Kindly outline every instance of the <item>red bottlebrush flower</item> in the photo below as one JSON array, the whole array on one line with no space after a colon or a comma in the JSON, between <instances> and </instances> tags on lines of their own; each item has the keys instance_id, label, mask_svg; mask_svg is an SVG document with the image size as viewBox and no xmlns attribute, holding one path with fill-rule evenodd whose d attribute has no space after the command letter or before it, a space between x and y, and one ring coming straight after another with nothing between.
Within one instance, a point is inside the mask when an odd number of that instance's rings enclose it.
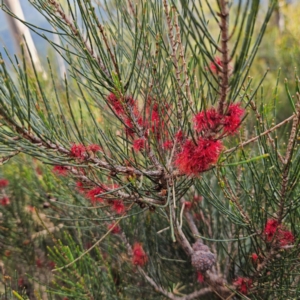
<instances>
[{"instance_id":1,"label":"red bottlebrush flower","mask_svg":"<svg viewBox=\"0 0 300 300\"><path fill-rule=\"evenodd\" d=\"M119 234L121 231L121 229L119 225L113 226L116 224L114 223L112 223L108 225L108 228L109 230L114 226L114 227L111 232L114 234Z\"/></svg>"},{"instance_id":2,"label":"red bottlebrush flower","mask_svg":"<svg viewBox=\"0 0 300 300\"><path fill-rule=\"evenodd\" d=\"M229 134L235 134L240 125L242 117L244 113L244 109L242 108L240 103L235 103L237 104L230 104L226 113L223 120L224 132L228 133Z\"/></svg>"},{"instance_id":3,"label":"red bottlebrush flower","mask_svg":"<svg viewBox=\"0 0 300 300\"><path fill-rule=\"evenodd\" d=\"M255 263L256 263L258 259L258 255L256 253L252 253L251 256L252 262Z\"/></svg>"},{"instance_id":4,"label":"red bottlebrush flower","mask_svg":"<svg viewBox=\"0 0 300 300\"><path fill-rule=\"evenodd\" d=\"M117 214L121 214L124 213L126 208L124 204L121 200L114 200L112 204L112 210L114 210Z\"/></svg>"},{"instance_id":5,"label":"red bottlebrush flower","mask_svg":"<svg viewBox=\"0 0 300 300\"><path fill-rule=\"evenodd\" d=\"M89 151L94 152L94 153L102 150L100 146L96 144L92 144L88 146L87 145L86 150Z\"/></svg>"},{"instance_id":6,"label":"red bottlebrush flower","mask_svg":"<svg viewBox=\"0 0 300 300\"><path fill-rule=\"evenodd\" d=\"M128 118L126 118L124 124L125 122L126 127L125 125L125 129L126 135L133 138L133 137L135 133L135 128L132 121Z\"/></svg>"},{"instance_id":7,"label":"red bottlebrush flower","mask_svg":"<svg viewBox=\"0 0 300 300\"><path fill-rule=\"evenodd\" d=\"M141 244L139 243L135 243L133 247L133 254L132 261L134 265L142 266L146 264L148 260L147 254L145 253Z\"/></svg>"},{"instance_id":8,"label":"red bottlebrush flower","mask_svg":"<svg viewBox=\"0 0 300 300\"><path fill-rule=\"evenodd\" d=\"M168 150L172 149L173 147L173 142L169 140L163 143L163 149Z\"/></svg>"},{"instance_id":9,"label":"red bottlebrush flower","mask_svg":"<svg viewBox=\"0 0 300 300\"><path fill-rule=\"evenodd\" d=\"M70 153L72 157L79 158L81 159L85 157L86 149L86 147L84 145L80 144L73 144L70 150Z\"/></svg>"},{"instance_id":10,"label":"red bottlebrush flower","mask_svg":"<svg viewBox=\"0 0 300 300\"><path fill-rule=\"evenodd\" d=\"M265 234L268 242L272 241L273 238L275 233L276 233L278 229L278 225L279 225L277 220L273 219L268 219L264 231Z\"/></svg>"},{"instance_id":11,"label":"red bottlebrush flower","mask_svg":"<svg viewBox=\"0 0 300 300\"><path fill-rule=\"evenodd\" d=\"M4 188L8 186L9 182L8 180L4 179L0 179L0 188Z\"/></svg>"},{"instance_id":12,"label":"red bottlebrush flower","mask_svg":"<svg viewBox=\"0 0 300 300\"><path fill-rule=\"evenodd\" d=\"M273 219L268 219L264 231L266 238L267 242L270 242L274 240L282 247L286 246L294 242L295 238L291 231L285 230L281 224L279 225L277 220Z\"/></svg>"},{"instance_id":13,"label":"red bottlebrush flower","mask_svg":"<svg viewBox=\"0 0 300 300\"><path fill-rule=\"evenodd\" d=\"M0 201L0 202L2 206L6 206L10 204L10 199L7 197L3 197Z\"/></svg>"},{"instance_id":14,"label":"red bottlebrush flower","mask_svg":"<svg viewBox=\"0 0 300 300\"><path fill-rule=\"evenodd\" d=\"M223 65L220 57L215 57L214 61L212 62L210 62L209 67L212 72L212 73L216 74L220 73L219 72L218 66L222 67L222 65Z\"/></svg>"},{"instance_id":15,"label":"red bottlebrush flower","mask_svg":"<svg viewBox=\"0 0 300 300\"><path fill-rule=\"evenodd\" d=\"M190 210L192 208L193 204L192 202L186 201L183 203L185 204L185 208L186 210Z\"/></svg>"},{"instance_id":16,"label":"red bottlebrush flower","mask_svg":"<svg viewBox=\"0 0 300 300\"><path fill-rule=\"evenodd\" d=\"M216 141L211 139L204 139L200 138L198 141L198 145L195 145L191 140L187 140L183 146L181 152L177 156L175 163L180 171L185 174L190 175L196 175L206 170L211 164L216 162L219 156L220 152L222 148L222 144L220 141Z\"/></svg>"},{"instance_id":17,"label":"red bottlebrush flower","mask_svg":"<svg viewBox=\"0 0 300 300\"><path fill-rule=\"evenodd\" d=\"M78 181L77 183L76 181L76 186L77 188L80 192L84 192L85 191L84 184L82 182Z\"/></svg>"},{"instance_id":18,"label":"red bottlebrush flower","mask_svg":"<svg viewBox=\"0 0 300 300\"><path fill-rule=\"evenodd\" d=\"M233 283L237 288L237 290L241 293L245 295L247 295L249 290L252 286L252 279L243 277L238 277Z\"/></svg>"},{"instance_id":19,"label":"red bottlebrush flower","mask_svg":"<svg viewBox=\"0 0 300 300\"><path fill-rule=\"evenodd\" d=\"M107 101L111 106L115 112L116 114L116 115L120 116L125 113L123 105L120 101L115 94L112 93L107 96Z\"/></svg>"},{"instance_id":20,"label":"red bottlebrush flower","mask_svg":"<svg viewBox=\"0 0 300 300\"><path fill-rule=\"evenodd\" d=\"M146 142L145 138L142 138L138 139L134 141L133 142L133 147L134 151L138 152L139 151L145 148L145 142Z\"/></svg>"},{"instance_id":21,"label":"red bottlebrush flower","mask_svg":"<svg viewBox=\"0 0 300 300\"><path fill-rule=\"evenodd\" d=\"M180 130L175 134L175 138L178 139L176 140L180 142L184 140L184 135L182 131Z\"/></svg>"},{"instance_id":22,"label":"red bottlebrush flower","mask_svg":"<svg viewBox=\"0 0 300 300\"><path fill-rule=\"evenodd\" d=\"M197 280L199 283L203 283L204 281L204 277L202 273L198 272L197 273Z\"/></svg>"},{"instance_id":23,"label":"red bottlebrush flower","mask_svg":"<svg viewBox=\"0 0 300 300\"><path fill-rule=\"evenodd\" d=\"M280 246L283 247L293 243L295 239L293 234L291 233L293 232L280 230L279 233L279 238L278 236Z\"/></svg>"},{"instance_id":24,"label":"red bottlebrush flower","mask_svg":"<svg viewBox=\"0 0 300 300\"><path fill-rule=\"evenodd\" d=\"M106 191L101 187L97 187L99 186L96 187L90 190L86 193L86 196L91 200L92 204L95 204L97 202L102 202L105 201L101 198L96 196L98 196L98 195L103 193L104 192Z\"/></svg>"},{"instance_id":25,"label":"red bottlebrush flower","mask_svg":"<svg viewBox=\"0 0 300 300\"><path fill-rule=\"evenodd\" d=\"M199 113L195 115L194 120L195 126L195 130L200 132L209 130L214 131L221 124L222 116L213 108L210 109L205 111L199 112Z\"/></svg>"},{"instance_id":26,"label":"red bottlebrush flower","mask_svg":"<svg viewBox=\"0 0 300 300\"><path fill-rule=\"evenodd\" d=\"M55 165L57 166L54 166L52 170L55 174L63 176L66 176L68 173L68 168L64 166L59 165Z\"/></svg>"}]
</instances>

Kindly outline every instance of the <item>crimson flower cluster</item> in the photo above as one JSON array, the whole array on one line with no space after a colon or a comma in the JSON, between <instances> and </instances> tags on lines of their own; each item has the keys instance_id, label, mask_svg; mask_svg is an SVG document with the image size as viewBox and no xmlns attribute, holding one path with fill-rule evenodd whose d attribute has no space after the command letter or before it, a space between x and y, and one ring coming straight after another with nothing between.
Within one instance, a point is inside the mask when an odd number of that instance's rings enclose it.
<instances>
[{"instance_id":1,"label":"crimson flower cluster","mask_svg":"<svg viewBox=\"0 0 300 300\"><path fill-rule=\"evenodd\" d=\"M295 239L294 236L291 231L286 230L282 225L283 224L279 224L277 220L273 219L268 219L264 231L265 236L267 242L273 242L277 244L281 247L283 247L293 243Z\"/></svg>"},{"instance_id":2,"label":"crimson flower cluster","mask_svg":"<svg viewBox=\"0 0 300 300\"><path fill-rule=\"evenodd\" d=\"M107 102L125 126L125 131L126 135L132 139L133 149L137 152L147 148L147 140L150 134L158 140L156 141L160 141L162 134L167 135L166 125L160 116L166 113L167 108L159 106L157 102L153 99L149 97L146 103L145 116L140 112L138 108L137 103L133 98L129 96L125 97L118 97L112 93L107 96ZM166 145L168 147L170 147L170 144Z\"/></svg>"},{"instance_id":3,"label":"crimson flower cluster","mask_svg":"<svg viewBox=\"0 0 300 300\"><path fill-rule=\"evenodd\" d=\"M6 196L2 197L0 200L0 204L3 206L6 206L10 204L10 199ZM9 181L6 179L2 179L4 178L0 179L0 189L4 189L5 188L9 185ZM5 195L5 193L3 194Z\"/></svg>"},{"instance_id":4,"label":"crimson flower cluster","mask_svg":"<svg viewBox=\"0 0 300 300\"><path fill-rule=\"evenodd\" d=\"M84 159L87 153L90 152L95 153L99 151L101 151L101 147L99 145L95 144L88 145L87 147L81 144L73 144L70 150L70 156L76 158L80 159Z\"/></svg>"},{"instance_id":5,"label":"crimson flower cluster","mask_svg":"<svg viewBox=\"0 0 300 300\"><path fill-rule=\"evenodd\" d=\"M148 257L143 248L141 244L136 242L133 246L133 252L132 263L135 265L139 266L143 266L147 263L148 259Z\"/></svg>"},{"instance_id":6,"label":"crimson flower cluster","mask_svg":"<svg viewBox=\"0 0 300 300\"><path fill-rule=\"evenodd\" d=\"M213 108L200 112L194 116L194 127L197 135L197 139L185 139L181 137L182 140L181 145L181 150L177 155L175 163L178 168L183 174L190 175L196 175L208 169L210 165L216 163L223 147L221 139L226 135L232 135L236 133L240 125L242 117L244 113L244 109L242 109L240 103L235 104L229 104L227 111L222 115Z\"/></svg>"},{"instance_id":7,"label":"crimson flower cluster","mask_svg":"<svg viewBox=\"0 0 300 300\"><path fill-rule=\"evenodd\" d=\"M233 283L233 285L235 285L238 291L243 294L246 295L248 294L249 290L252 286L253 281L252 280L252 279L244 277L237 277L237 278Z\"/></svg>"}]
</instances>

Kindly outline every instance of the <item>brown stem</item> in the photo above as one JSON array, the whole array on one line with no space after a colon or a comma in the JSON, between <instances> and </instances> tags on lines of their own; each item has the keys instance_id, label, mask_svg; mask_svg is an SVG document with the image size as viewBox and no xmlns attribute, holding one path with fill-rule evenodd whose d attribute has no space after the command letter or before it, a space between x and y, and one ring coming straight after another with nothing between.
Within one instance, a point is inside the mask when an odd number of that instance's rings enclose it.
<instances>
[{"instance_id":1,"label":"brown stem","mask_svg":"<svg viewBox=\"0 0 300 300\"><path fill-rule=\"evenodd\" d=\"M228 55L229 50L228 47L228 16L229 14L228 9L228 5L226 0L220 0L220 8L221 10L219 14L220 20L219 27L220 25L221 33L221 45L222 53L221 57L222 67L222 71L220 74L221 78L220 91L221 96L220 97L218 110L221 115L224 113L224 106L226 99L229 87L229 76L230 74L228 65L230 61Z\"/></svg>"}]
</instances>

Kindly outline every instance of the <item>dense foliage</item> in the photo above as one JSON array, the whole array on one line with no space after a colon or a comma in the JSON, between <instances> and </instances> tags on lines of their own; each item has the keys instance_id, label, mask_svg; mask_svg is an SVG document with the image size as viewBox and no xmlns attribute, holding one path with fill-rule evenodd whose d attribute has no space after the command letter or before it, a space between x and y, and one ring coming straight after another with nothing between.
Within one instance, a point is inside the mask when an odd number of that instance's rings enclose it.
<instances>
[{"instance_id":1,"label":"dense foliage","mask_svg":"<svg viewBox=\"0 0 300 300\"><path fill-rule=\"evenodd\" d=\"M278 2L272 0L266 5L257 0L230 2L224 0L208 1L108 1L77 0L75 5L67 1L49 0L35 0L30 3L47 18L59 40L55 43L35 24L25 24L46 39L68 64L68 73L61 79L55 63L49 59L44 73L38 72L32 62L26 58L27 44L21 45L23 55L13 57L9 52L10 63L0 62L0 149L3 166L0 180L1 204L0 234L3 299L289 299L299 299L299 202L300 155L299 150L300 101L299 78L294 74L294 85L281 79L280 72L272 73L270 78L260 74L265 64L253 64L257 53L264 63L259 46L271 47L263 37ZM277 28L270 28L267 37L271 39ZM262 84L267 79L267 90ZM276 59L282 60L280 51ZM288 33L278 39L288 38Z\"/></svg>"}]
</instances>

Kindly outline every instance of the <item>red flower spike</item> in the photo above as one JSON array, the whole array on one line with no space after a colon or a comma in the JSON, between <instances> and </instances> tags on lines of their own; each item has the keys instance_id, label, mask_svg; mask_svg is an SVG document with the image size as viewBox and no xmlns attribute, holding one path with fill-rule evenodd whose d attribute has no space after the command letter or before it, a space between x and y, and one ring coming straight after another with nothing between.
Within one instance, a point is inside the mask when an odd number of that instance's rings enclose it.
<instances>
[{"instance_id":1,"label":"red flower spike","mask_svg":"<svg viewBox=\"0 0 300 300\"><path fill-rule=\"evenodd\" d=\"M107 101L111 106L113 109L115 111L116 115L120 116L124 114L125 112L122 104L115 94L111 93L111 94L107 96Z\"/></svg>"},{"instance_id":2,"label":"red flower spike","mask_svg":"<svg viewBox=\"0 0 300 300\"><path fill-rule=\"evenodd\" d=\"M76 186L77 190L81 191L79 192L84 192L85 191L84 184L82 182L78 181L77 183L76 181Z\"/></svg>"},{"instance_id":3,"label":"red flower spike","mask_svg":"<svg viewBox=\"0 0 300 300\"><path fill-rule=\"evenodd\" d=\"M293 234L291 233L293 232L288 231L284 231L280 230L279 233L279 238L278 236L280 246L283 247L293 243L295 239Z\"/></svg>"},{"instance_id":4,"label":"red flower spike","mask_svg":"<svg viewBox=\"0 0 300 300\"><path fill-rule=\"evenodd\" d=\"M100 187L96 187L90 190L86 193L87 199L88 197L91 201L93 205L97 202L102 202L105 201L101 198L99 197L95 197L102 193L106 191L102 188Z\"/></svg>"},{"instance_id":5,"label":"red flower spike","mask_svg":"<svg viewBox=\"0 0 300 300\"><path fill-rule=\"evenodd\" d=\"M216 74L220 73L219 72L218 66L222 67L222 62L220 57L215 57L214 61L212 63L211 61L209 67L212 72L212 73Z\"/></svg>"},{"instance_id":6,"label":"red flower spike","mask_svg":"<svg viewBox=\"0 0 300 300\"><path fill-rule=\"evenodd\" d=\"M125 126L125 131L126 135L132 138L133 138L133 137L135 133L135 128L132 122L129 118L126 118L124 124L125 122L126 128Z\"/></svg>"},{"instance_id":7,"label":"red flower spike","mask_svg":"<svg viewBox=\"0 0 300 300\"><path fill-rule=\"evenodd\" d=\"M278 221L274 219L269 219L266 224L264 231L265 234L268 242L272 241L273 238L278 228Z\"/></svg>"},{"instance_id":8,"label":"red flower spike","mask_svg":"<svg viewBox=\"0 0 300 300\"><path fill-rule=\"evenodd\" d=\"M285 230L281 224L278 224L278 221L274 219L269 219L266 224L264 231L264 233L266 236L266 242L270 242L274 240L278 243L280 247L283 247L293 243L295 239L293 234L291 231Z\"/></svg>"},{"instance_id":9,"label":"red flower spike","mask_svg":"<svg viewBox=\"0 0 300 300\"><path fill-rule=\"evenodd\" d=\"M10 204L10 199L8 197L4 197L0 200L0 204L3 206L6 206Z\"/></svg>"},{"instance_id":10,"label":"red flower spike","mask_svg":"<svg viewBox=\"0 0 300 300\"><path fill-rule=\"evenodd\" d=\"M207 131L209 130L214 131L221 124L222 116L213 108L210 109L205 111L199 112L199 113L195 115L194 120L195 126L195 130L199 132L203 131Z\"/></svg>"},{"instance_id":11,"label":"red flower spike","mask_svg":"<svg viewBox=\"0 0 300 300\"><path fill-rule=\"evenodd\" d=\"M114 210L117 214L121 214L124 213L126 208L124 204L121 200L114 200L112 206L112 210Z\"/></svg>"},{"instance_id":12,"label":"red flower spike","mask_svg":"<svg viewBox=\"0 0 300 300\"><path fill-rule=\"evenodd\" d=\"M186 210L190 210L192 208L193 204L192 202L186 201L183 203L185 204L185 208Z\"/></svg>"},{"instance_id":13,"label":"red flower spike","mask_svg":"<svg viewBox=\"0 0 300 300\"><path fill-rule=\"evenodd\" d=\"M4 179L0 179L0 188L4 188L8 186L9 182L8 180Z\"/></svg>"},{"instance_id":14,"label":"red flower spike","mask_svg":"<svg viewBox=\"0 0 300 300\"><path fill-rule=\"evenodd\" d=\"M181 152L177 156L175 163L181 172L187 175L197 175L202 172L208 169L210 165L216 162L219 156L220 152L222 148L222 144L220 141L216 141L211 139L204 139L200 138L198 141L198 145L195 145L191 140L187 140L183 146Z\"/></svg>"},{"instance_id":15,"label":"red flower spike","mask_svg":"<svg viewBox=\"0 0 300 300\"><path fill-rule=\"evenodd\" d=\"M108 225L108 228L109 230L114 226L114 227L111 232L111 233L115 234L119 234L121 231L121 229L119 225L113 226L116 224L114 223L112 223Z\"/></svg>"},{"instance_id":16,"label":"red flower spike","mask_svg":"<svg viewBox=\"0 0 300 300\"><path fill-rule=\"evenodd\" d=\"M135 243L133 247L133 254L132 261L134 265L142 266L146 264L148 260L147 254L145 253L141 244L139 243Z\"/></svg>"},{"instance_id":17,"label":"red flower spike","mask_svg":"<svg viewBox=\"0 0 300 300\"><path fill-rule=\"evenodd\" d=\"M94 152L94 153L102 150L100 146L96 144L92 144L88 146L87 145L86 150L89 151Z\"/></svg>"},{"instance_id":18,"label":"red flower spike","mask_svg":"<svg viewBox=\"0 0 300 300\"><path fill-rule=\"evenodd\" d=\"M199 283L203 283L204 281L204 277L202 273L198 272L197 273L197 280Z\"/></svg>"},{"instance_id":19,"label":"red flower spike","mask_svg":"<svg viewBox=\"0 0 300 300\"><path fill-rule=\"evenodd\" d=\"M55 165L57 166L54 166L52 170L53 172L54 173L61 176L66 176L68 173L68 168L64 166L59 165Z\"/></svg>"},{"instance_id":20,"label":"red flower spike","mask_svg":"<svg viewBox=\"0 0 300 300\"><path fill-rule=\"evenodd\" d=\"M252 253L251 256L252 262L255 263L256 263L258 259L258 255L256 253Z\"/></svg>"},{"instance_id":21,"label":"red flower spike","mask_svg":"<svg viewBox=\"0 0 300 300\"><path fill-rule=\"evenodd\" d=\"M134 151L138 152L139 151L145 148L145 142L146 142L144 138L142 138L135 140L133 143L133 147Z\"/></svg>"},{"instance_id":22,"label":"red flower spike","mask_svg":"<svg viewBox=\"0 0 300 300\"><path fill-rule=\"evenodd\" d=\"M230 104L228 108L227 112L224 117L223 124L224 128L224 132L225 132L232 135L233 134L235 134L240 125L242 117L244 114L244 109L242 108L240 103L235 103L237 104Z\"/></svg>"},{"instance_id":23,"label":"red flower spike","mask_svg":"<svg viewBox=\"0 0 300 300\"><path fill-rule=\"evenodd\" d=\"M178 139L176 140L180 142L184 140L184 135L182 131L180 130L175 134L175 138Z\"/></svg>"},{"instance_id":24,"label":"red flower spike","mask_svg":"<svg viewBox=\"0 0 300 300\"><path fill-rule=\"evenodd\" d=\"M83 159L84 158L86 153L86 149L84 145L80 144L73 144L70 150L70 153L72 157Z\"/></svg>"},{"instance_id":25,"label":"red flower spike","mask_svg":"<svg viewBox=\"0 0 300 300\"><path fill-rule=\"evenodd\" d=\"M169 140L163 143L163 149L167 150L171 150L173 147L173 142Z\"/></svg>"},{"instance_id":26,"label":"red flower spike","mask_svg":"<svg viewBox=\"0 0 300 300\"><path fill-rule=\"evenodd\" d=\"M247 295L249 290L252 286L252 279L243 277L238 277L233 283L237 288L237 290L241 293L245 295Z\"/></svg>"}]
</instances>

